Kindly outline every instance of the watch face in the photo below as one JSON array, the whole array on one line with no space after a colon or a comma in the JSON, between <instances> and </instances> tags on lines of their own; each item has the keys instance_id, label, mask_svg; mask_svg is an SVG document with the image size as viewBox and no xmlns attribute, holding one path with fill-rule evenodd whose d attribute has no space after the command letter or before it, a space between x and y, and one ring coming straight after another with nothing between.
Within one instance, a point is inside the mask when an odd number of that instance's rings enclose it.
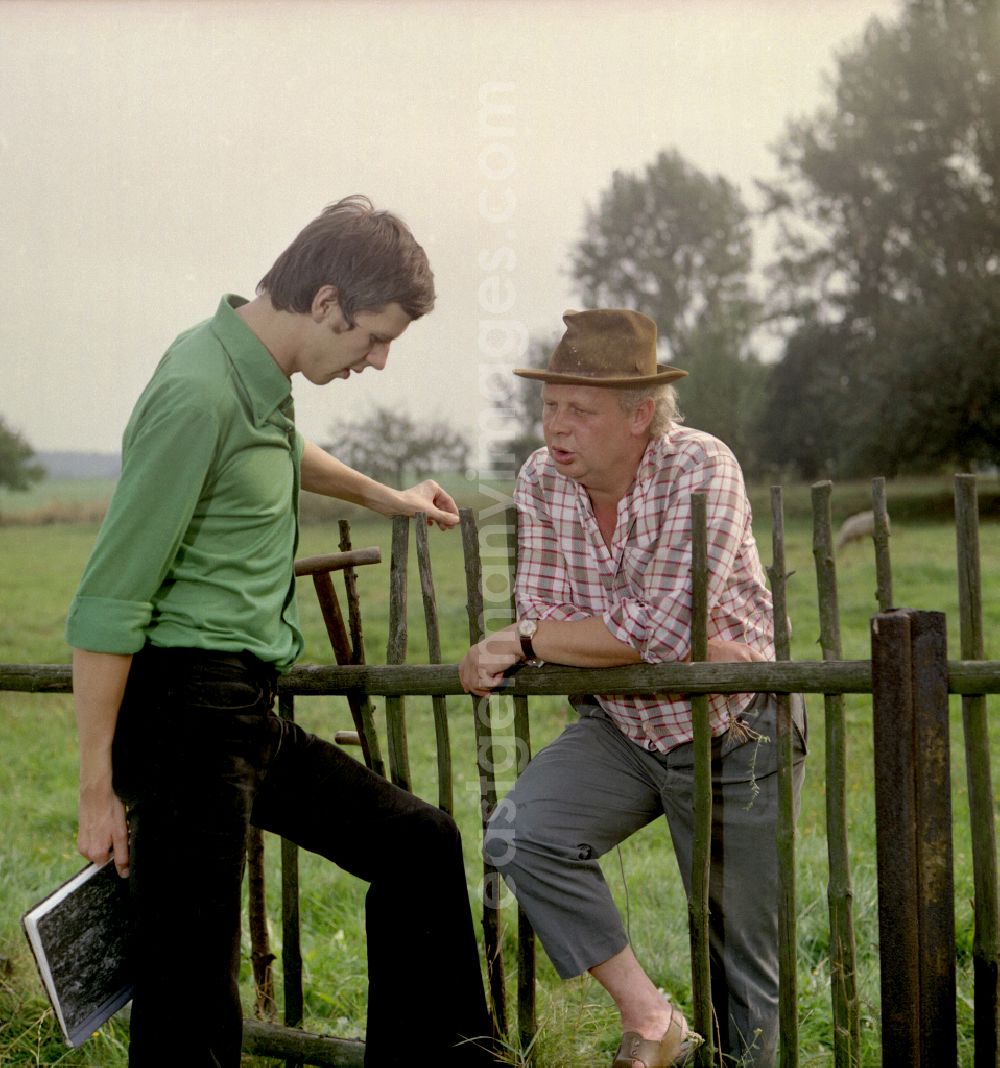
<instances>
[{"instance_id":1,"label":"watch face","mask_svg":"<svg viewBox=\"0 0 1000 1068\"><path fill-rule=\"evenodd\" d=\"M540 666L542 661L537 658L532 642L538 627L538 621L534 619L522 619L517 622L517 631L523 655L527 663L534 666Z\"/></svg>"}]
</instances>

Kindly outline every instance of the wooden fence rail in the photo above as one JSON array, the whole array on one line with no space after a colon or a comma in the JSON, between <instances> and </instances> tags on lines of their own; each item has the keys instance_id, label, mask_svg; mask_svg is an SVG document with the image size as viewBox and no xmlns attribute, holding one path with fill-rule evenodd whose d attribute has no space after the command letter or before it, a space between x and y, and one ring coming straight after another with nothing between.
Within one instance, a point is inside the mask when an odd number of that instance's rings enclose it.
<instances>
[{"instance_id":1,"label":"wooden fence rail","mask_svg":"<svg viewBox=\"0 0 1000 1068\"><path fill-rule=\"evenodd\" d=\"M548 664L530 673L514 676L497 692L508 696L577 695L593 693L595 688L614 693L651 694L659 692L716 693L764 692L819 694L872 693L871 661L863 660L846 661L767 663L665 663L601 669L571 668ZM459 681L457 665L368 665L349 666L303 666L294 668L279 681L279 693L297 696L344 696L360 690L372 696L432 696L436 694L467 696ZM37 693L68 693L72 691L71 667L67 664L0 664L0 690ZM1000 660L948 660L947 665L948 693L964 695L987 695L1000 693Z\"/></svg>"},{"instance_id":2,"label":"wooden fence rail","mask_svg":"<svg viewBox=\"0 0 1000 1068\"><path fill-rule=\"evenodd\" d=\"M984 661L977 508L974 477L956 476L955 492L962 659L946 661L937 614L894 612L885 480L872 482L877 606L871 660L842 660L831 515L831 483L813 486L813 546L819 603L821 662L789 661L781 494L772 492L773 563L768 569L775 606L776 663L705 663L706 575L703 502L695 495L692 662L593 670L550 665L513 675L496 696L472 700L483 825L497 803L493 728L499 707L511 708L519 774L530 756L528 700L533 695L682 692L692 694L697 792L696 827L711 819L710 773L698 763L708 752L707 693L758 692L823 694L826 738L826 802L832 1039L836 1068L860 1065L860 1025L846 799L847 748L843 695L873 693L878 769L876 804L879 827L879 869L884 1063L954 1064L954 936L943 869L950 875L950 813L933 806L936 794L945 793L947 756L939 744L947 726L947 693L962 695L975 891L974 987L975 1065L1000 1065L1000 923L998 919L996 841L986 695L1000 692L1000 661ZM447 696L464 695L454 664L442 664L429 550L421 523L417 523L416 547L430 664L406 664L406 585L409 520L395 520L390 579L390 636L385 665L365 664L353 566L373 562L370 550L351 550L345 523L341 530L350 623L350 641L329 578L329 557L297 562L298 574L312 574L338 665L296 667L279 681L279 712L293 717L295 696L348 696L366 762L384 774L369 698L385 696L389 775L409 789L406 696L430 695L438 757L438 805L449 812L454 807ZM248 1020L244 1048L286 1058L289 1064L360 1064L364 1048L357 1042L291 1031L302 1023L302 980L298 936L297 850L282 842L284 937L285 1028ZM779 700L779 846L782 876L779 909L780 1046L783 1067L798 1064L796 961L795 823L792 808L790 698ZM709 1037L712 1033L707 960L707 845L696 833L690 916L695 1026ZM483 927L489 989L498 1029L509 1032L496 871L484 870ZM527 1050L535 1033L534 940L529 923L518 915L517 1038ZM471 511L462 514L470 641L486 633L479 531ZM72 689L70 665L0 664L0 690L61 694ZM902 892L888 877L889 854L899 856L891 827L908 837L913 872ZM516 566L515 515L503 516L510 571ZM950 941L950 964L925 951L929 937L937 947ZM699 1064L719 1063L711 1039L699 1053ZM898 725L916 708L918 717L902 736Z\"/></svg>"}]
</instances>

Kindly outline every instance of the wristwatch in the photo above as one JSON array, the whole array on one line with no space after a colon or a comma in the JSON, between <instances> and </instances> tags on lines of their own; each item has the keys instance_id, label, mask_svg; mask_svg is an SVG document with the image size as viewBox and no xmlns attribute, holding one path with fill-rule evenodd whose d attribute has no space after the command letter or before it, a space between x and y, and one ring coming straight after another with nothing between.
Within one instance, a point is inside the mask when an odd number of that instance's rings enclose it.
<instances>
[{"instance_id":1,"label":"wristwatch","mask_svg":"<svg viewBox=\"0 0 1000 1068\"><path fill-rule=\"evenodd\" d=\"M534 619L522 619L517 622L516 630L526 663L532 666L541 666L543 661L538 658L534 650L532 642L538 627L538 621Z\"/></svg>"}]
</instances>

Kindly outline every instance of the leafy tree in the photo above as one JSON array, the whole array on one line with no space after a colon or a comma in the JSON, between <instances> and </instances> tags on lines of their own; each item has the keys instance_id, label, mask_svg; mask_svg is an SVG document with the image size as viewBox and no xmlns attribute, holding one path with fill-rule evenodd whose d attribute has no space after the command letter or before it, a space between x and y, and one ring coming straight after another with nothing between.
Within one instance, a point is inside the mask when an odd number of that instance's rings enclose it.
<instances>
[{"instance_id":1,"label":"leafy tree","mask_svg":"<svg viewBox=\"0 0 1000 1068\"><path fill-rule=\"evenodd\" d=\"M835 452L844 475L879 465L882 473L942 462L998 461L1000 454L981 412L981 399L1000 389L1000 363L982 359L985 344L1000 328L997 298L1000 270L1000 16L996 3L970 0L923 0L909 4L895 23L871 21L859 46L841 56L831 105L790 126L778 150L786 184L768 187L769 209L782 225L782 253L773 270L772 311L794 324L835 323L843 344L823 347L852 403L831 419L841 401L834 393L816 399L815 420L841 438ZM790 405L808 400L789 392L801 369L801 356L790 347L785 361L776 367L773 393L784 392ZM976 426L974 449L965 439Z\"/></svg>"},{"instance_id":2,"label":"leafy tree","mask_svg":"<svg viewBox=\"0 0 1000 1068\"><path fill-rule=\"evenodd\" d=\"M31 485L44 477L45 471L40 465L31 463L34 452L20 433L8 427L4 419L0 416L0 486L16 491L27 491Z\"/></svg>"},{"instance_id":3,"label":"leafy tree","mask_svg":"<svg viewBox=\"0 0 1000 1068\"><path fill-rule=\"evenodd\" d=\"M674 151L661 152L642 174L615 172L596 209L587 213L584 236L574 252L573 273L587 307L622 306L642 311L657 322L659 337L669 350L669 360L689 371L690 377L677 384L682 408L689 423L720 436L746 460L750 445L750 434L762 397L764 372L750 351L750 336L757 322L758 306L749 294L748 277L752 261L752 237L749 213L735 188L722 177L706 177Z\"/></svg>"},{"instance_id":4,"label":"leafy tree","mask_svg":"<svg viewBox=\"0 0 1000 1068\"><path fill-rule=\"evenodd\" d=\"M939 292L929 302L915 308L896 325L892 348L906 355L896 366L890 393L908 398L908 404L896 406L897 440L917 446L917 458L930 466L953 462L966 471L996 464L1000 456L1000 278L966 283L946 300Z\"/></svg>"},{"instance_id":5,"label":"leafy tree","mask_svg":"<svg viewBox=\"0 0 1000 1068\"><path fill-rule=\"evenodd\" d=\"M780 375L772 375L767 385L767 400L762 412L760 440L762 461L777 469L790 466L800 478L810 480L831 476L837 469L839 440L838 423L844 404L838 381L837 357L842 338L836 328L822 325L807 325L789 339Z\"/></svg>"},{"instance_id":6,"label":"leafy tree","mask_svg":"<svg viewBox=\"0 0 1000 1068\"><path fill-rule=\"evenodd\" d=\"M463 470L467 463L470 446L464 437L441 420L418 425L409 415L380 405L370 415L351 422L337 424L335 438L324 448L343 462L373 477L402 488L408 477L428 477L442 471Z\"/></svg>"}]
</instances>

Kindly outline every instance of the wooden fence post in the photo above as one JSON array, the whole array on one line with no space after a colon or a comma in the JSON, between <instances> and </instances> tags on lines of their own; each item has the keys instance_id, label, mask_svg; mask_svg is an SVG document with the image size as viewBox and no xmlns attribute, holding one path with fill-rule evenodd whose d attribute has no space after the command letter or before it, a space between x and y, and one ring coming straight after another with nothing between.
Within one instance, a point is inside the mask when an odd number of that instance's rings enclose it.
<instances>
[{"instance_id":1,"label":"wooden fence post","mask_svg":"<svg viewBox=\"0 0 1000 1068\"><path fill-rule=\"evenodd\" d=\"M873 478L872 495L874 523L873 538L875 553L876 575L876 597L880 612L890 611L893 606L893 598L889 543L890 532L885 487L885 477Z\"/></svg>"},{"instance_id":2,"label":"wooden fence post","mask_svg":"<svg viewBox=\"0 0 1000 1068\"><path fill-rule=\"evenodd\" d=\"M294 843L282 837L280 854L282 879L282 947L281 951L285 1026L291 1028L301 1028L304 1012L303 967L301 945L298 847ZM279 715L290 720L294 720L294 699L292 694L279 694ZM289 1068L297 1068L302 1062L297 1058L287 1062Z\"/></svg>"},{"instance_id":3,"label":"wooden fence post","mask_svg":"<svg viewBox=\"0 0 1000 1068\"><path fill-rule=\"evenodd\" d=\"M778 693L777 701L778 810L776 832L778 855L778 928L780 1057L782 1068L797 1068L799 1060L798 1013L797 995L796 840L793 765L793 730L790 693ZM785 569L783 514L781 487L771 488L772 526L772 566L768 570L772 588L776 661L788 661L790 657L790 639L787 609L787 573Z\"/></svg>"},{"instance_id":4,"label":"wooden fence post","mask_svg":"<svg viewBox=\"0 0 1000 1068\"><path fill-rule=\"evenodd\" d=\"M847 805L847 741L843 694L825 694L824 698L826 766L826 826L829 874L827 891L830 929L830 974L835 1068L858 1068L860 1064L860 1008L856 979L856 945L853 921L853 892L849 859ZM842 657L836 568L831 515L831 483L823 480L812 487L813 521L813 550L817 580L821 648L824 660L839 661Z\"/></svg>"},{"instance_id":5,"label":"wooden fence post","mask_svg":"<svg viewBox=\"0 0 1000 1068\"><path fill-rule=\"evenodd\" d=\"M1000 1064L1000 935L999 931L996 833L986 699L985 694L962 694L962 703L973 864L974 906L973 976L974 986L974 1054L976 1068ZM975 475L957 475L955 482L956 529L959 585L961 654L963 660L981 660L984 655L977 493Z\"/></svg>"},{"instance_id":6,"label":"wooden fence post","mask_svg":"<svg viewBox=\"0 0 1000 1068\"><path fill-rule=\"evenodd\" d=\"M495 1025L501 1035L506 1033L508 1024L504 965L499 925L500 875L495 867L484 859L483 910L484 950ZM481 562L476 521L470 508L460 508L460 517L466 580L467 604L470 644L476 644L485 636ZM490 698L472 695L477 758L479 768L482 824L484 831L497 802L495 776L496 761L493 742Z\"/></svg>"},{"instance_id":7,"label":"wooden fence post","mask_svg":"<svg viewBox=\"0 0 1000 1068\"><path fill-rule=\"evenodd\" d=\"M414 528L428 648L428 663L441 664L441 649L436 598L434 588L425 516L419 513L415 518ZM438 777L438 807L450 815L454 815L452 764L446 696L442 695L431 695L435 731Z\"/></svg>"},{"instance_id":8,"label":"wooden fence post","mask_svg":"<svg viewBox=\"0 0 1000 1068\"><path fill-rule=\"evenodd\" d=\"M711 859L712 803L711 731L707 694L698 694L691 697L693 733L694 787L691 888L688 906L692 965L692 990L694 1027L706 1040L696 1053L696 1065L712 1066L720 1052L715 1043L716 1030L711 992L709 927ZM702 662L707 659L708 577L706 492L698 491L691 494L692 524L692 595L691 662Z\"/></svg>"},{"instance_id":9,"label":"wooden fence post","mask_svg":"<svg viewBox=\"0 0 1000 1068\"><path fill-rule=\"evenodd\" d=\"M409 517L397 516L393 518L390 577L389 632L387 650L387 664L402 664L406 662L407 644L407 578ZM386 722L388 755L391 781L405 790L412 790L408 753L405 714L405 697L401 695L386 696Z\"/></svg>"},{"instance_id":10,"label":"wooden fence post","mask_svg":"<svg viewBox=\"0 0 1000 1068\"><path fill-rule=\"evenodd\" d=\"M535 986L536 974L536 940L534 931L522 907L518 904L517 953L517 1016L518 1040L528 1062L532 1060L532 1046L537 1030ZM528 700L523 694L512 697L514 708L514 735L517 754L516 775L520 775L531 759L530 732ZM511 619L516 620L515 582L516 578L518 546L517 534L518 514L515 506L505 509L505 528L510 580Z\"/></svg>"},{"instance_id":11,"label":"wooden fence post","mask_svg":"<svg viewBox=\"0 0 1000 1068\"><path fill-rule=\"evenodd\" d=\"M365 649L356 571L353 566L345 566L343 574L348 611L348 626L350 638L351 664L365 664ZM381 753L371 700L367 693L361 692L358 696L364 733L367 738L372 770L385 778L385 768ZM352 550L349 520L341 519L338 523L340 536L339 549L346 553ZM381 552L377 560L381 563Z\"/></svg>"},{"instance_id":12,"label":"wooden fence post","mask_svg":"<svg viewBox=\"0 0 1000 1068\"><path fill-rule=\"evenodd\" d=\"M263 832L257 827L249 826L247 836L248 919L251 950L250 958L254 982L256 1019L274 1023L276 1013L272 966L276 958L270 948L266 914L266 880Z\"/></svg>"},{"instance_id":13,"label":"wooden fence post","mask_svg":"<svg viewBox=\"0 0 1000 1068\"><path fill-rule=\"evenodd\" d=\"M905 1064L911 1068L940 1068L956 1064L956 1001L954 907L949 759L948 679L944 614L902 610L877 614L872 623L873 714L881 982L883 1059L885 1064Z\"/></svg>"}]
</instances>

